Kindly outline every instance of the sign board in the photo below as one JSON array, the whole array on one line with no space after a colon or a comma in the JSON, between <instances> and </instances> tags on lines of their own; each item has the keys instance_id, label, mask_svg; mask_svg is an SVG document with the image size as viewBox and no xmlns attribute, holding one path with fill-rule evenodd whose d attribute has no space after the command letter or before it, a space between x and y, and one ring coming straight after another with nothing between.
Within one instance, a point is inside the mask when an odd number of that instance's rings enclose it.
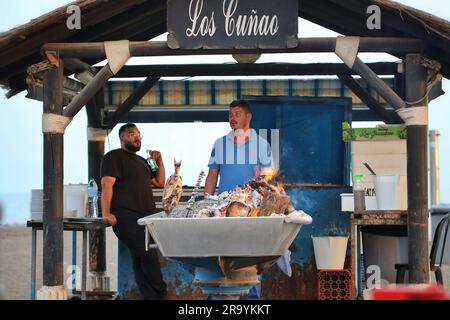
<instances>
[{"instance_id":1,"label":"sign board","mask_svg":"<svg viewBox=\"0 0 450 320\"><path fill-rule=\"evenodd\" d=\"M173 49L244 49L267 48L290 48L298 45L298 0L281 0L282 6L279 1L267 0L167 0L167 29L169 33L168 40L169 47Z\"/></svg>"}]
</instances>

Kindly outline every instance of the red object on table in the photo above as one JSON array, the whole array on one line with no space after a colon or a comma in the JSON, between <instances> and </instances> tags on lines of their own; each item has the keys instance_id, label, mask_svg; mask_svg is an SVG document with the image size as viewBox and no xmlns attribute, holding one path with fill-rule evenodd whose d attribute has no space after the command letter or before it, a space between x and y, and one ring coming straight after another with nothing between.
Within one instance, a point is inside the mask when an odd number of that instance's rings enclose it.
<instances>
[{"instance_id":1,"label":"red object on table","mask_svg":"<svg viewBox=\"0 0 450 320\"><path fill-rule=\"evenodd\" d=\"M372 292L372 299L375 300L450 300L450 295L444 287L439 285L434 284L425 286L421 285L416 285L407 284L403 285L398 285L395 287L390 287L375 289Z\"/></svg>"}]
</instances>

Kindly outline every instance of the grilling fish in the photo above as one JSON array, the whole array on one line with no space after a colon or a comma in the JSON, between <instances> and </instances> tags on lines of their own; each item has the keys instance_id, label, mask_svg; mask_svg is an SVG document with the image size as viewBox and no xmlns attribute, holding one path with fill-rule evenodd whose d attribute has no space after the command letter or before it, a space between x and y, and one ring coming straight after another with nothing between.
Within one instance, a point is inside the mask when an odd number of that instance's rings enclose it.
<instances>
[{"instance_id":1,"label":"grilling fish","mask_svg":"<svg viewBox=\"0 0 450 320\"><path fill-rule=\"evenodd\" d=\"M182 161L178 162L174 159L175 170L174 174L170 176L165 185L162 199L164 211L168 214L177 206L181 197L182 193L182 178L180 175L180 170L181 162Z\"/></svg>"}]
</instances>

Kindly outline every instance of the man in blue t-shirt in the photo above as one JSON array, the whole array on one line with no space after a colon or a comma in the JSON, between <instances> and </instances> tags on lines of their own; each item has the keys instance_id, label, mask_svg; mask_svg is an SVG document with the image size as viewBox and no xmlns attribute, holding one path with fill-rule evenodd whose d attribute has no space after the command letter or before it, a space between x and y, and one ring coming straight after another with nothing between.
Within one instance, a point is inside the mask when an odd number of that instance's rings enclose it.
<instances>
[{"instance_id":1,"label":"man in blue t-shirt","mask_svg":"<svg viewBox=\"0 0 450 320\"><path fill-rule=\"evenodd\" d=\"M238 100L231 103L229 109L229 122L232 129L229 134L220 138L215 141L208 166L209 170L205 185L205 194L214 195L218 180L219 178L218 194L227 191L231 191L236 187L244 184L248 181L253 179L262 173L265 168L273 167L270 145L265 139L258 135L254 129L250 129L250 124L252 116L251 108L247 101L243 100Z\"/></svg>"}]
</instances>

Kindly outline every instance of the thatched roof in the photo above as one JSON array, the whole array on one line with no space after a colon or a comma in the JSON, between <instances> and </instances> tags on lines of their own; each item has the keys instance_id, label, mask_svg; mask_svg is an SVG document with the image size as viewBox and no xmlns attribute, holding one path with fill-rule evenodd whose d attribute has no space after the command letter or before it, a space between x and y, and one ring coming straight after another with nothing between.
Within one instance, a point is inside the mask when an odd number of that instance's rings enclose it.
<instances>
[{"instance_id":1,"label":"thatched roof","mask_svg":"<svg viewBox=\"0 0 450 320\"><path fill-rule=\"evenodd\" d=\"M166 32L166 0L80 0L72 3L80 7L82 14L82 30L70 30L66 28L67 8L70 4L66 5L16 28L0 34L0 84L11 90L9 96L13 95L25 89L26 67L43 60L39 50L45 42L87 42L126 39L137 41L145 41ZM425 45L425 55L440 62L443 67L442 71L445 78L450 78L450 23L428 13L388 0L302 0L299 3L299 16L337 32L346 35L386 37L403 37L424 39ZM379 5L382 11L382 30L370 30L366 28L367 7L373 4ZM99 61L86 61L93 64Z\"/></svg>"}]
</instances>

